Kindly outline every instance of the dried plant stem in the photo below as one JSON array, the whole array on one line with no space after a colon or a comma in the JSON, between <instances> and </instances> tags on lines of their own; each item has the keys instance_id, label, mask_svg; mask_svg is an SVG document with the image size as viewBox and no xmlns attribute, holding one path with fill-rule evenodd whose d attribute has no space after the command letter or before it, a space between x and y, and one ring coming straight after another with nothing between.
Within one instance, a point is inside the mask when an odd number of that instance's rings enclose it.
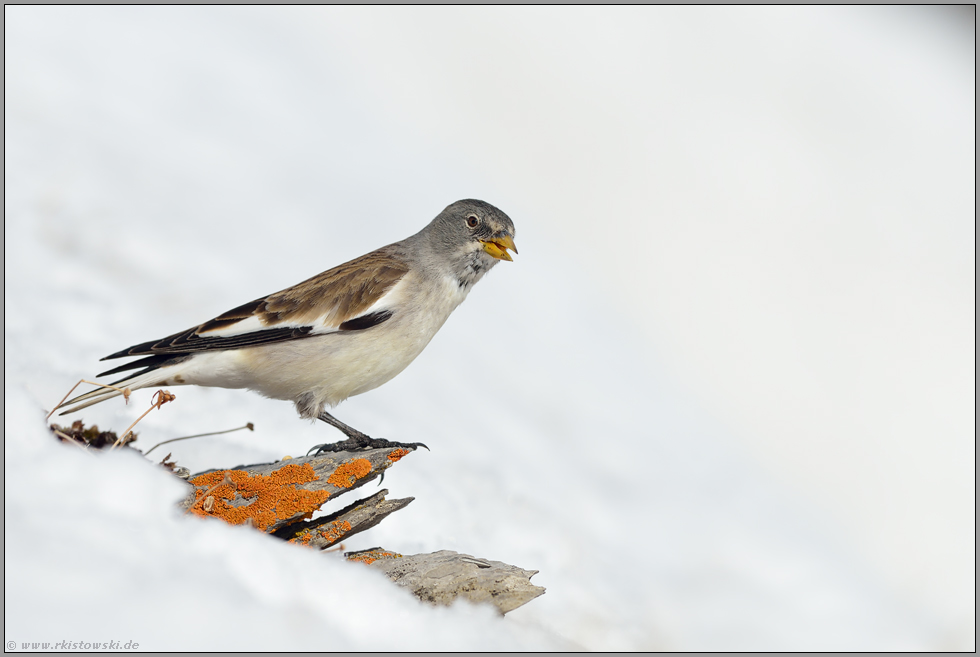
<instances>
[{"instance_id":1,"label":"dried plant stem","mask_svg":"<svg viewBox=\"0 0 980 657\"><path fill-rule=\"evenodd\" d=\"M54 412L60 408L65 401L80 384L84 383L94 385L101 388L107 388L117 390L124 396L124 400L128 403L130 395L132 391L128 388L120 388L116 386L81 379L73 386L46 417L45 422L49 419Z\"/></svg>"},{"instance_id":2,"label":"dried plant stem","mask_svg":"<svg viewBox=\"0 0 980 657\"><path fill-rule=\"evenodd\" d=\"M161 445L178 441L196 438L229 433L246 429L253 431L254 429L254 424L250 422L246 424L246 425L232 429L220 431L204 433L181 437L165 440L158 443L144 453L146 457L155 449Z\"/></svg>"},{"instance_id":3,"label":"dried plant stem","mask_svg":"<svg viewBox=\"0 0 980 657\"><path fill-rule=\"evenodd\" d=\"M110 451L121 445L134 427L140 421L155 408L159 409L164 404L174 400L176 396L164 390L158 390L151 399L151 406L124 431L110 449Z\"/></svg>"}]
</instances>

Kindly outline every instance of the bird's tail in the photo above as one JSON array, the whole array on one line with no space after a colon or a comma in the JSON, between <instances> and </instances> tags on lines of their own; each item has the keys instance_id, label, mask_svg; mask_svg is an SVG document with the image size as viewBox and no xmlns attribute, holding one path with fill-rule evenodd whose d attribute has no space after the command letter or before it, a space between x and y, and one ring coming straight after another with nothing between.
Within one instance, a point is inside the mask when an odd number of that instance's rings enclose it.
<instances>
[{"instance_id":1,"label":"bird's tail","mask_svg":"<svg viewBox=\"0 0 980 657\"><path fill-rule=\"evenodd\" d=\"M158 368L154 368L133 374L110 384L112 388L104 387L82 394L60 404L56 409L65 409L59 415L70 414L115 397L123 395L125 390L134 390L163 384L168 378L169 373Z\"/></svg>"}]
</instances>

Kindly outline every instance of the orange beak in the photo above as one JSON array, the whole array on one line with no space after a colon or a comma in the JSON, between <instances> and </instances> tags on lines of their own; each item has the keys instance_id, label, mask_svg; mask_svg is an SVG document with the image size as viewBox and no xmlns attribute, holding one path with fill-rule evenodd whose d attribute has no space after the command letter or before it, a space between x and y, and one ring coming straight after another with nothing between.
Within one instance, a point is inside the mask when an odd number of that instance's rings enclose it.
<instances>
[{"instance_id":1,"label":"orange beak","mask_svg":"<svg viewBox=\"0 0 980 657\"><path fill-rule=\"evenodd\" d=\"M514 261L507 249L512 250L516 255L517 251L516 246L512 237L508 235L504 235L490 240L481 240L484 250L493 257L501 260Z\"/></svg>"}]
</instances>

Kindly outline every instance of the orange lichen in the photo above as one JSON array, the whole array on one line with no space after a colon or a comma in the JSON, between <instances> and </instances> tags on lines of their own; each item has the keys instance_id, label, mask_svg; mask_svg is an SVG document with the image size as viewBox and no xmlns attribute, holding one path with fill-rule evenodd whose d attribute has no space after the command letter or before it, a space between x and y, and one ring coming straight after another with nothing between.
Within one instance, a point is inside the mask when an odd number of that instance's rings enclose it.
<instances>
[{"instance_id":1,"label":"orange lichen","mask_svg":"<svg viewBox=\"0 0 980 657\"><path fill-rule=\"evenodd\" d=\"M361 458L350 461L339 466L330 476L327 481L334 486L338 488L351 488L357 480L364 477L370 473L372 469L371 463L367 459Z\"/></svg>"},{"instance_id":2,"label":"orange lichen","mask_svg":"<svg viewBox=\"0 0 980 657\"><path fill-rule=\"evenodd\" d=\"M389 559L400 558L403 556L398 553L381 550L369 550L367 551L346 555L347 559L351 561L358 561L366 564L370 564L379 559Z\"/></svg>"},{"instance_id":3,"label":"orange lichen","mask_svg":"<svg viewBox=\"0 0 980 657\"><path fill-rule=\"evenodd\" d=\"M405 456L411 453L411 450L401 449L396 449L390 453L387 457L387 459L393 462L397 462L398 461Z\"/></svg>"},{"instance_id":4,"label":"orange lichen","mask_svg":"<svg viewBox=\"0 0 980 657\"><path fill-rule=\"evenodd\" d=\"M322 527L304 529L289 541L307 546L318 536L330 544L336 543L353 528L349 521L333 521L329 527Z\"/></svg>"},{"instance_id":5,"label":"orange lichen","mask_svg":"<svg viewBox=\"0 0 980 657\"><path fill-rule=\"evenodd\" d=\"M291 519L298 514L309 518L329 497L329 491L310 491L298 488L296 484L303 484L319 479L309 464L288 464L266 476L258 475L253 476L242 470L218 471L204 474L194 478L189 482L203 490L197 490L197 498L190 510L197 515L219 517L233 525L249 523L263 531L279 521ZM204 502L211 507L207 512L201 503L204 493L211 489L207 497L213 498L213 502ZM229 503L239 497L249 503L234 507ZM221 485L226 474L233 484Z\"/></svg>"},{"instance_id":6,"label":"orange lichen","mask_svg":"<svg viewBox=\"0 0 980 657\"><path fill-rule=\"evenodd\" d=\"M352 527L349 521L334 521L329 529L320 528L319 531L320 536L331 543L341 539L345 534L351 530Z\"/></svg>"}]
</instances>

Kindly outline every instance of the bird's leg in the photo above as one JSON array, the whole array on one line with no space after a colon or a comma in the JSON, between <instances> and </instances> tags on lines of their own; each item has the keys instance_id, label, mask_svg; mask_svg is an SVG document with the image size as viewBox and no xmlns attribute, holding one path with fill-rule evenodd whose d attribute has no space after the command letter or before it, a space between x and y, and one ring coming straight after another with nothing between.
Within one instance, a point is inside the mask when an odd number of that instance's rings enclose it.
<instances>
[{"instance_id":1,"label":"bird's leg","mask_svg":"<svg viewBox=\"0 0 980 657\"><path fill-rule=\"evenodd\" d=\"M346 440L330 444L315 445L308 454L313 452L317 455L327 452L351 451L369 449L389 448L393 447L414 449L418 447L429 448L421 443L400 443L383 439L372 438L338 420L328 413L324 411L316 418L338 429L348 437Z\"/></svg>"}]
</instances>

